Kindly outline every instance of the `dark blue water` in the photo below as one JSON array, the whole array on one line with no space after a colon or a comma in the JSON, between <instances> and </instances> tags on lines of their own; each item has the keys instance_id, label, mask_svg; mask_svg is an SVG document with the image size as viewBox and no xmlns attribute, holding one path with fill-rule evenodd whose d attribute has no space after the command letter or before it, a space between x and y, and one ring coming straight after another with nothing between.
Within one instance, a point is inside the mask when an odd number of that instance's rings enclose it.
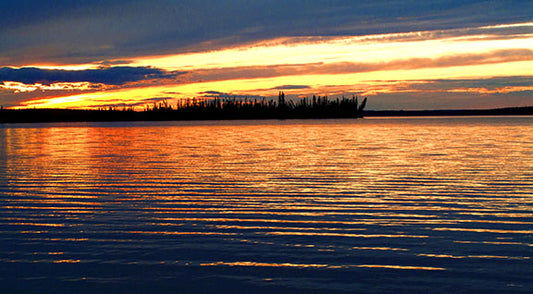
<instances>
[{"instance_id":1,"label":"dark blue water","mask_svg":"<svg viewBox=\"0 0 533 294\"><path fill-rule=\"evenodd\" d=\"M532 293L533 287L533 117L468 117L464 118L380 118L357 120L318 120L128 123L97 123L0 125L0 293L161 293L246 292L250 293L377 292L421 292L442 293L457 292Z\"/></svg>"}]
</instances>

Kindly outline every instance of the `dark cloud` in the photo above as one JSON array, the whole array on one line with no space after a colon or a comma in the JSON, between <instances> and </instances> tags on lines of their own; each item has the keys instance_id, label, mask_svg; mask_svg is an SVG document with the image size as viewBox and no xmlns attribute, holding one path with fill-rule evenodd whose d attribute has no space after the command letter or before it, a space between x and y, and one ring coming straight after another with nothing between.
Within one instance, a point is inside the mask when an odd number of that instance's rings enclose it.
<instances>
[{"instance_id":1,"label":"dark cloud","mask_svg":"<svg viewBox=\"0 0 533 294\"><path fill-rule=\"evenodd\" d=\"M141 100L144 102L138 102L139 104L137 105L141 105L146 102L158 102L166 100L170 100L174 98L171 97L155 97L151 98L146 98Z\"/></svg>"},{"instance_id":2,"label":"dark cloud","mask_svg":"<svg viewBox=\"0 0 533 294\"><path fill-rule=\"evenodd\" d=\"M129 64L133 62L130 60L111 60L113 61L105 60L107 61L102 61L97 64L99 64L103 66L123 65Z\"/></svg>"},{"instance_id":3,"label":"dark cloud","mask_svg":"<svg viewBox=\"0 0 533 294\"><path fill-rule=\"evenodd\" d=\"M16 1L0 1L0 65L22 65L44 60L57 63L90 62L143 55L184 52L206 47L212 49L222 46L276 37L299 36L360 35L427 30L453 29L466 27L532 21L533 3L529 0L474 1L452 0L417 1L411 0L386 0L364 1L343 0L321 1L299 0L274 1L266 0L229 0L225 1L205 0L163 0L159 1L139 0L135 1L117 0L58 0L53 2L37 0L20 0Z\"/></svg>"},{"instance_id":4,"label":"dark cloud","mask_svg":"<svg viewBox=\"0 0 533 294\"><path fill-rule=\"evenodd\" d=\"M491 91L508 87L509 88L531 87L533 84L533 76L510 76L506 77L497 77L485 79L445 79L429 80L418 83L409 84L408 88L411 90L424 91L441 91L443 92L451 90L464 89L486 89L487 91Z\"/></svg>"},{"instance_id":5,"label":"dark cloud","mask_svg":"<svg viewBox=\"0 0 533 294\"><path fill-rule=\"evenodd\" d=\"M217 91L204 91L206 92L202 92L198 94L205 95L230 95L227 93L225 93Z\"/></svg>"},{"instance_id":6,"label":"dark cloud","mask_svg":"<svg viewBox=\"0 0 533 294\"><path fill-rule=\"evenodd\" d=\"M270 89L273 90L291 90L304 89L308 89L311 87L307 85L282 85L284 86L280 86L276 87Z\"/></svg>"},{"instance_id":7,"label":"dark cloud","mask_svg":"<svg viewBox=\"0 0 533 294\"><path fill-rule=\"evenodd\" d=\"M162 93L169 95L178 95L182 94L181 92L173 91L162 91Z\"/></svg>"},{"instance_id":8,"label":"dark cloud","mask_svg":"<svg viewBox=\"0 0 533 294\"><path fill-rule=\"evenodd\" d=\"M59 82L82 82L99 83L111 85L121 85L125 83L160 78L172 78L182 73L169 73L159 69L147 67L113 67L96 69L80 70L70 70L44 69L28 67L22 68L15 68L5 67L0 69L0 82L8 81L19 82L26 84L32 84L39 83L47 85Z\"/></svg>"}]
</instances>

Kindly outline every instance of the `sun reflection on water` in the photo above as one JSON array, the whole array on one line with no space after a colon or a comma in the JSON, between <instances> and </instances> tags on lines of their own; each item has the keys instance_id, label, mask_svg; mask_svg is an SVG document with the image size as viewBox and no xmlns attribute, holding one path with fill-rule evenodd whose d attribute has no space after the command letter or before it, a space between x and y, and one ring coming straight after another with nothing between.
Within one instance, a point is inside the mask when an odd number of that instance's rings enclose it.
<instances>
[{"instance_id":1,"label":"sun reflection on water","mask_svg":"<svg viewBox=\"0 0 533 294\"><path fill-rule=\"evenodd\" d=\"M464 276L478 267L491 274L505 273L501 279L512 279L518 268L525 269L531 260L533 183L533 132L531 123L518 123L512 119L487 123L479 119L456 119L425 119L294 121L55 124L0 128L0 174L0 240L4 245L0 251L0 263L94 264L147 265L170 264L188 267L226 267L306 269L324 272L405 271L440 272Z\"/></svg>"}]
</instances>

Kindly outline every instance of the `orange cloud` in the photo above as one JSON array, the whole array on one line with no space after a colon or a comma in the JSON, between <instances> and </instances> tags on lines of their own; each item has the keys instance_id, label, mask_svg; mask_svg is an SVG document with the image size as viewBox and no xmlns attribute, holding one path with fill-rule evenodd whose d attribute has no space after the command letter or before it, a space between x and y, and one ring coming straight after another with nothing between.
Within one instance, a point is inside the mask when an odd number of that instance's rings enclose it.
<instances>
[{"instance_id":1,"label":"orange cloud","mask_svg":"<svg viewBox=\"0 0 533 294\"><path fill-rule=\"evenodd\" d=\"M53 83L49 85L44 85L40 83L32 84L26 84L19 82L13 82L7 81L0 85L0 89L10 90L16 93L20 93L38 91L53 91L62 90L69 91L76 90L87 91L102 90L107 88L106 85L100 83L78 82L63 82Z\"/></svg>"}]
</instances>

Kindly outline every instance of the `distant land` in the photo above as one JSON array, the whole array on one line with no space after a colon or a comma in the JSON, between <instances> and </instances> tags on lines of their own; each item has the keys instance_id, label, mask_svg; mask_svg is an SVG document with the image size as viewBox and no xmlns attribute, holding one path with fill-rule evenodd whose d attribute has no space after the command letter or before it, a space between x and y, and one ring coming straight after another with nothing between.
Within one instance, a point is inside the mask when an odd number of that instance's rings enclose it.
<instances>
[{"instance_id":1,"label":"distant land","mask_svg":"<svg viewBox=\"0 0 533 294\"><path fill-rule=\"evenodd\" d=\"M328 97L313 96L312 98L304 98L296 102L285 99L285 94L280 92L277 101L272 99L242 99L230 98L200 99L194 98L181 100L175 105L171 105L165 100L147 107L142 111L135 111L131 108L123 107L124 108L109 107L105 109L91 110L45 109L0 109L0 123L60 122L109 121L159 121L182 120L224 120L247 119L302 119L325 118L362 118L367 99L366 97L359 103L358 97L329 99Z\"/></svg>"},{"instance_id":2,"label":"distant land","mask_svg":"<svg viewBox=\"0 0 533 294\"><path fill-rule=\"evenodd\" d=\"M85 122L108 121L156 121L179 120L210 120L245 119L284 119L297 118L301 119L326 118L347 118L370 117L398 117L431 116L462 116L505 115L533 115L533 106L528 107L521 107L490 109L464 110L372 110L364 111L362 115L356 114L354 110L352 115L346 114L345 112L336 114L335 113L292 116L259 115L255 117L247 115L230 115L224 116L220 115L210 116L176 116L169 112L156 112L112 110L80 110L58 109L26 109L16 110L6 109L0 110L0 123L28 123L51 122Z\"/></svg>"},{"instance_id":3,"label":"distant land","mask_svg":"<svg viewBox=\"0 0 533 294\"><path fill-rule=\"evenodd\" d=\"M286 101L284 93L280 92L277 100L236 99L232 98L204 100L200 99L185 99L172 106L165 101L160 102L147 107L142 111L135 111L130 108L124 108L109 107L105 109L91 110L51 109L0 109L0 123L29 123L52 122L141 121L203 120L273 119L313 119L336 118L387 117L422 116L460 116L499 115L533 115L533 106L489 109L447 110L364 110L367 98L363 99L361 103L358 102L358 97L329 99L325 97L316 96L302 99L296 103L292 101Z\"/></svg>"},{"instance_id":4,"label":"distant land","mask_svg":"<svg viewBox=\"0 0 533 294\"><path fill-rule=\"evenodd\" d=\"M450 109L442 110L370 110L364 111L364 116L370 117L383 116L387 117L388 116L468 116L501 115L533 115L533 106L527 106L525 107L509 107L505 108L483 109L464 109L448 110Z\"/></svg>"}]
</instances>

